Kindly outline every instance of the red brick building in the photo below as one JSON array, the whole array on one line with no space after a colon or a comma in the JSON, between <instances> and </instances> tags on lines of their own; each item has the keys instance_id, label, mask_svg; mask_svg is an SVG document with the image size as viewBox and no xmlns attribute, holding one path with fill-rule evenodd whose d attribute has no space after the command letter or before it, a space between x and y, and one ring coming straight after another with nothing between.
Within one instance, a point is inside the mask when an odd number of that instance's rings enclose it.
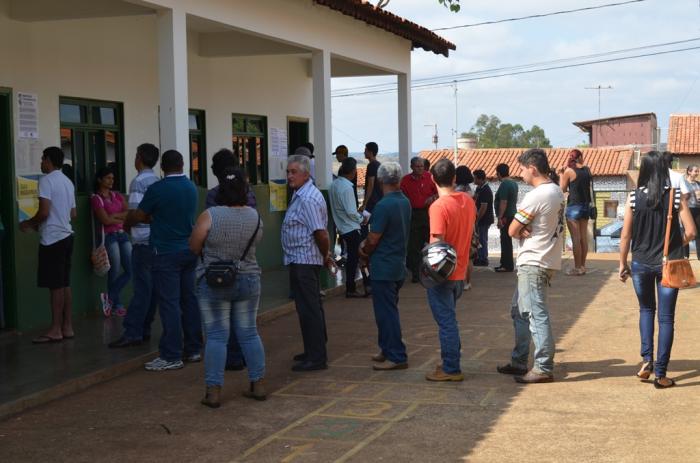
<instances>
[{"instance_id":1,"label":"red brick building","mask_svg":"<svg viewBox=\"0 0 700 463\"><path fill-rule=\"evenodd\" d=\"M700 164L700 114L672 114L669 121L668 150L678 158L679 162L678 168L684 168L692 164Z\"/></svg>"},{"instance_id":2,"label":"red brick building","mask_svg":"<svg viewBox=\"0 0 700 463\"><path fill-rule=\"evenodd\" d=\"M601 147L611 147L635 145L643 151L653 149L657 142L657 119L655 113L645 113L632 115L620 116L577 122L572 123L588 134L590 147L594 148Z\"/></svg>"}]
</instances>

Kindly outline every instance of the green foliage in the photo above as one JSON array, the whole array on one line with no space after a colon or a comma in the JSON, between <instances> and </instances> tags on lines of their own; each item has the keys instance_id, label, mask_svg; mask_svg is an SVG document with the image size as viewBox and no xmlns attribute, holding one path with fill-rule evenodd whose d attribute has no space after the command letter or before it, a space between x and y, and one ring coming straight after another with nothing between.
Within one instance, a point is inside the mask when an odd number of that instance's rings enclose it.
<instances>
[{"instance_id":1,"label":"green foliage","mask_svg":"<svg viewBox=\"0 0 700 463\"><path fill-rule=\"evenodd\" d=\"M460 11L460 3L459 5L460 0L438 0L438 2L447 8L449 8L452 12L456 13Z\"/></svg>"},{"instance_id":2,"label":"green foliage","mask_svg":"<svg viewBox=\"0 0 700 463\"><path fill-rule=\"evenodd\" d=\"M477 148L528 148L539 147L544 148L551 147L550 141L546 136L544 130L535 124L527 131L519 124L502 123L500 119L493 115L489 116L482 114L471 129L467 132L462 133L461 137L473 137L477 138Z\"/></svg>"}]
</instances>

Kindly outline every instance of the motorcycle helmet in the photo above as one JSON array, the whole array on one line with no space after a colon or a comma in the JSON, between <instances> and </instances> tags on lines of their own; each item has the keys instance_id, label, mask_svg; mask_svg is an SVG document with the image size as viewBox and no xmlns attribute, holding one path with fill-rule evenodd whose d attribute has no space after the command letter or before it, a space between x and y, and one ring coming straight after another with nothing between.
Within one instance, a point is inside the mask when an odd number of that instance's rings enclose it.
<instances>
[{"instance_id":1,"label":"motorcycle helmet","mask_svg":"<svg viewBox=\"0 0 700 463\"><path fill-rule=\"evenodd\" d=\"M422 257L419 272L419 278L422 285L426 288L431 288L436 286L447 280L455 270L457 262L457 254L454 248L446 242L442 241L438 241L425 246L422 251Z\"/></svg>"}]
</instances>

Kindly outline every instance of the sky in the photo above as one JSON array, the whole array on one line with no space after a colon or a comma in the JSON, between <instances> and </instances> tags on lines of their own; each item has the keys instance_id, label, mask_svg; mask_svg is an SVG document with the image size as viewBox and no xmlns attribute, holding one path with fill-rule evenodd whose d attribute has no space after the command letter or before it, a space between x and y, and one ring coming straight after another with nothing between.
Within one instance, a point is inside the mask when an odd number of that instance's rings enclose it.
<instances>
[{"instance_id":1,"label":"sky","mask_svg":"<svg viewBox=\"0 0 700 463\"><path fill-rule=\"evenodd\" d=\"M700 113L700 49L677 53L559 70L459 83L457 95L457 130L461 133L470 129L480 114L495 115L504 122L518 123L527 129L536 124L544 129L553 147L568 147L587 142L587 136L571 122L598 118L598 92L585 87L610 86L614 88L601 91L601 117L652 112L656 114L663 142L667 139L669 114ZM642 2L570 14L437 32L458 47L448 58L417 48L412 53L412 79L417 79L546 61L700 37L700 0L647 0ZM614 3L625 0L462 0L460 13L452 13L434 0L392 0L385 9L430 29ZM395 93L332 98L333 145L347 144L351 152L363 152L365 141L377 141L381 152L398 152L397 97ZM455 123L455 100L453 86L412 91L412 139L414 152L434 148L431 138L437 123L440 148L452 148ZM332 90L396 81L396 76L353 78L333 78ZM640 51L633 54L700 46L700 41Z\"/></svg>"}]
</instances>

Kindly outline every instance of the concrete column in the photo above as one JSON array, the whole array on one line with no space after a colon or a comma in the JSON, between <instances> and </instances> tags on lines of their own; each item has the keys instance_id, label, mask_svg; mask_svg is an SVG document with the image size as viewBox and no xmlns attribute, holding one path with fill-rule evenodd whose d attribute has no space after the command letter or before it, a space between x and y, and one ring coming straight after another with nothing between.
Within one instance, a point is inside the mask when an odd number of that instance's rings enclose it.
<instances>
[{"instance_id":1,"label":"concrete column","mask_svg":"<svg viewBox=\"0 0 700 463\"><path fill-rule=\"evenodd\" d=\"M313 107L313 141L315 149L315 177L316 185L321 189L327 189L332 181L331 160L332 147L331 100L331 64L329 51L325 50L312 52Z\"/></svg>"},{"instance_id":2,"label":"concrete column","mask_svg":"<svg viewBox=\"0 0 700 463\"><path fill-rule=\"evenodd\" d=\"M158 49L159 106L160 147L162 152L171 149L176 149L184 156L184 173L189 173L190 156L189 141L188 109L188 76L186 14L181 10L158 10L157 15Z\"/></svg>"},{"instance_id":3,"label":"concrete column","mask_svg":"<svg viewBox=\"0 0 700 463\"><path fill-rule=\"evenodd\" d=\"M399 146L399 162L405 175L410 171L409 165L412 152L411 90L411 80L410 71L403 74L398 74L397 78L398 82L398 124Z\"/></svg>"}]
</instances>

